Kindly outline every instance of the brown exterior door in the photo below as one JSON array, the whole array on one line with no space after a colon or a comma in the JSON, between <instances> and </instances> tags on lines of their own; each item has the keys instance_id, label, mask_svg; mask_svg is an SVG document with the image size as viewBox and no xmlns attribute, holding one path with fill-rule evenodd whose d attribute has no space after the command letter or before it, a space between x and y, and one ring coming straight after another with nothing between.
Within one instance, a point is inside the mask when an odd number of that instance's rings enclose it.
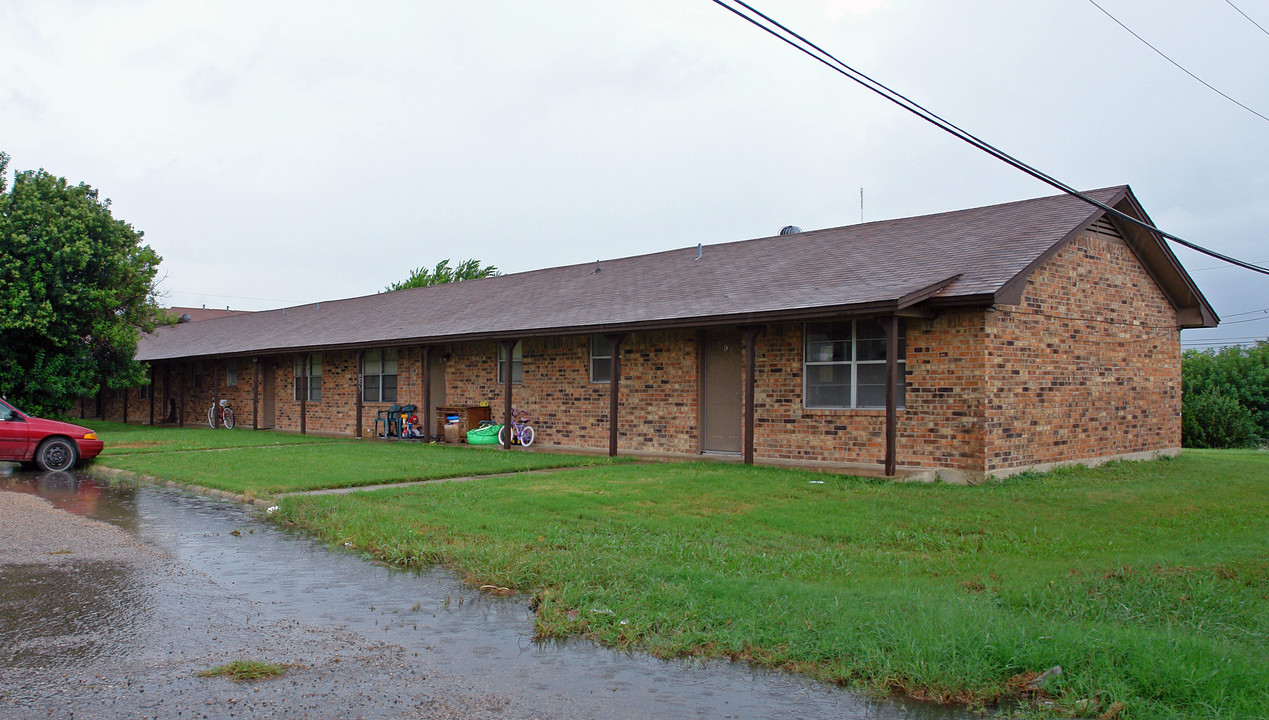
<instances>
[{"instance_id":1,"label":"brown exterior door","mask_svg":"<svg viewBox=\"0 0 1269 720\"><path fill-rule=\"evenodd\" d=\"M275 401L276 363L269 362L264 364L261 371L262 378L261 391L261 406L260 429L266 429L275 428Z\"/></svg>"},{"instance_id":2,"label":"brown exterior door","mask_svg":"<svg viewBox=\"0 0 1269 720\"><path fill-rule=\"evenodd\" d=\"M708 334L704 340L702 397L703 451L737 453L742 450L742 374L743 350L740 336L735 333Z\"/></svg>"}]
</instances>

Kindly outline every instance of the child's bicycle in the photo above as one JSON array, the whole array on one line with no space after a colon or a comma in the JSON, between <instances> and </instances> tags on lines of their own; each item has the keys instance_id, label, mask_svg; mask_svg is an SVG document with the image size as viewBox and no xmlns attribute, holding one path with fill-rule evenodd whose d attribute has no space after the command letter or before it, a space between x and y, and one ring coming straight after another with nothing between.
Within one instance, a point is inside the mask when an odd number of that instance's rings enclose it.
<instances>
[{"instance_id":1,"label":"child's bicycle","mask_svg":"<svg viewBox=\"0 0 1269 720\"><path fill-rule=\"evenodd\" d=\"M218 427L217 420L219 419L220 425L227 429L233 429L235 425L234 415L232 409L230 408L228 399L221 399L218 404L214 403L207 411L207 417L209 425L213 428Z\"/></svg>"},{"instance_id":2,"label":"child's bicycle","mask_svg":"<svg viewBox=\"0 0 1269 720\"><path fill-rule=\"evenodd\" d=\"M508 438L508 428L510 428L511 445L518 444L526 448L533 443L535 435L534 429L527 424L529 417L528 413L524 411L517 411L512 409L512 421L509 426L504 425L499 434L499 443L506 446Z\"/></svg>"}]
</instances>

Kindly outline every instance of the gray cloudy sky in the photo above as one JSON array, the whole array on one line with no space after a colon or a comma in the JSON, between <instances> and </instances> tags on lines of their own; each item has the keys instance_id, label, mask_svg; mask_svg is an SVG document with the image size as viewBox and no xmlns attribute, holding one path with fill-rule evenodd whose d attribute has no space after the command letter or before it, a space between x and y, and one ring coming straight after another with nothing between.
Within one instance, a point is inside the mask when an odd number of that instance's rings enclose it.
<instances>
[{"instance_id":1,"label":"gray cloudy sky","mask_svg":"<svg viewBox=\"0 0 1269 720\"><path fill-rule=\"evenodd\" d=\"M811 229L859 222L862 187L865 220L888 219L1055 194L1053 190L951 138L810 61L707 0L455 2L80 1L6 0L0 6L0 148L12 156L11 169L39 168L96 187L163 257L161 289L168 304L259 309L375 293L421 265L475 256L508 272L770 235L788 223ZM802 31L843 59L1004 150L1080 189L1128 183L1161 228L1250 262L1269 263L1269 124L1203 87L1141 44L1085 0L758 0L757 6ZM1269 115L1269 37L1223 0L1099 0L1101 5L1192 72L1260 113ZM1227 323L1214 331L1186 331L1183 342L1267 336L1269 279L1180 249L1176 251ZM1247 14L1269 28L1269 0L1233 0Z\"/></svg>"}]
</instances>

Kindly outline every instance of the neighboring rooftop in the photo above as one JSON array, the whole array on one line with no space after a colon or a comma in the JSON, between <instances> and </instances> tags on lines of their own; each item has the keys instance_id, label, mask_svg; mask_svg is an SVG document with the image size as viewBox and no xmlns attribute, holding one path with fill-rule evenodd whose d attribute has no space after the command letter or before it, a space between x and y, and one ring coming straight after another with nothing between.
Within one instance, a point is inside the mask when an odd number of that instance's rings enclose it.
<instances>
[{"instance_id":1,"label":"neighboring rooftop","mask_svg":"<svg viewBox=\"0 0 1269 720\"><path fill-rule=\"evenodd\" d=\"M252 311L238 310L230 310L227 306L224 310L214 309L209 309L205 305L201 308L183 307L171 307L166 309L168 314L181 322L184 315L189 317L183 322L194 322L242 314L248 314Z\"/></svg>"},{"instance_id":2,"label":"neighboring rooftop","mask_svg":"<svg viewBox=\"0 0 1269 720\"><path fill-rule=\"evenodd\" d=\"M854 225L723 244L692 246L677 250L250 313L163 328L140 341L139 361L430 342L794 320L851 313L892 312L923 301L934 307L985 305L1017 301L1028 274L1076 235L1103 218L1104 212L1073 197L1062 195L959 211ZM1120 228L1128 243L1181 312L1185 326L1215 325L1216 316L1164 242L1155 235L1130 226ZM1091 197L1148 222L1127 185L1087 192Z\"/></svg>"}]
</instances>

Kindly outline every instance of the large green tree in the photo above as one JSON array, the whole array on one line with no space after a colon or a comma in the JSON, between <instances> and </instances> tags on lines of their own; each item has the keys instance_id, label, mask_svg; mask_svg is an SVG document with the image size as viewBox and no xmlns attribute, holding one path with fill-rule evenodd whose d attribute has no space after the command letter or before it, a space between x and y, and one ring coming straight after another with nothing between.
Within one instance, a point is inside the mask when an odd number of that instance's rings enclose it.
<instances>
[{"instance_id":1,"label":"large green tree","mask_svg":"<svg viewBox=\"0 0 1269 720\"><path fill-rule=\"evenodd\" d=\"M492 265L483 265L475 259L470 259L463 261L457 266L453 268L449 267L450 259L444 259L431 269L422 267L413 270L409 278L403 281L388 286L384 291L391 291L449 283L496 276L500 274L496 267Z\"/></svg>"},{"instance_id":2,"label":"large green tree","mask_svg":"<svg viewBox=\"0 0 1269 720\"><path fill-rule=\"evenodd\" d=\"M166 319L155 298L154 281L161 258L147 245L142 244L142 233L111 216L109 200L99 200L97 190L85 184L73 185L42 170L16 172L11 190L6 183L9 157L0 152L0 392L28 412L53 415L68 410L76 398L95 395L101 388L132 388L144 381L146 367L134 360L140 331L150 332Z\"/></svg>"}]
</instances>

